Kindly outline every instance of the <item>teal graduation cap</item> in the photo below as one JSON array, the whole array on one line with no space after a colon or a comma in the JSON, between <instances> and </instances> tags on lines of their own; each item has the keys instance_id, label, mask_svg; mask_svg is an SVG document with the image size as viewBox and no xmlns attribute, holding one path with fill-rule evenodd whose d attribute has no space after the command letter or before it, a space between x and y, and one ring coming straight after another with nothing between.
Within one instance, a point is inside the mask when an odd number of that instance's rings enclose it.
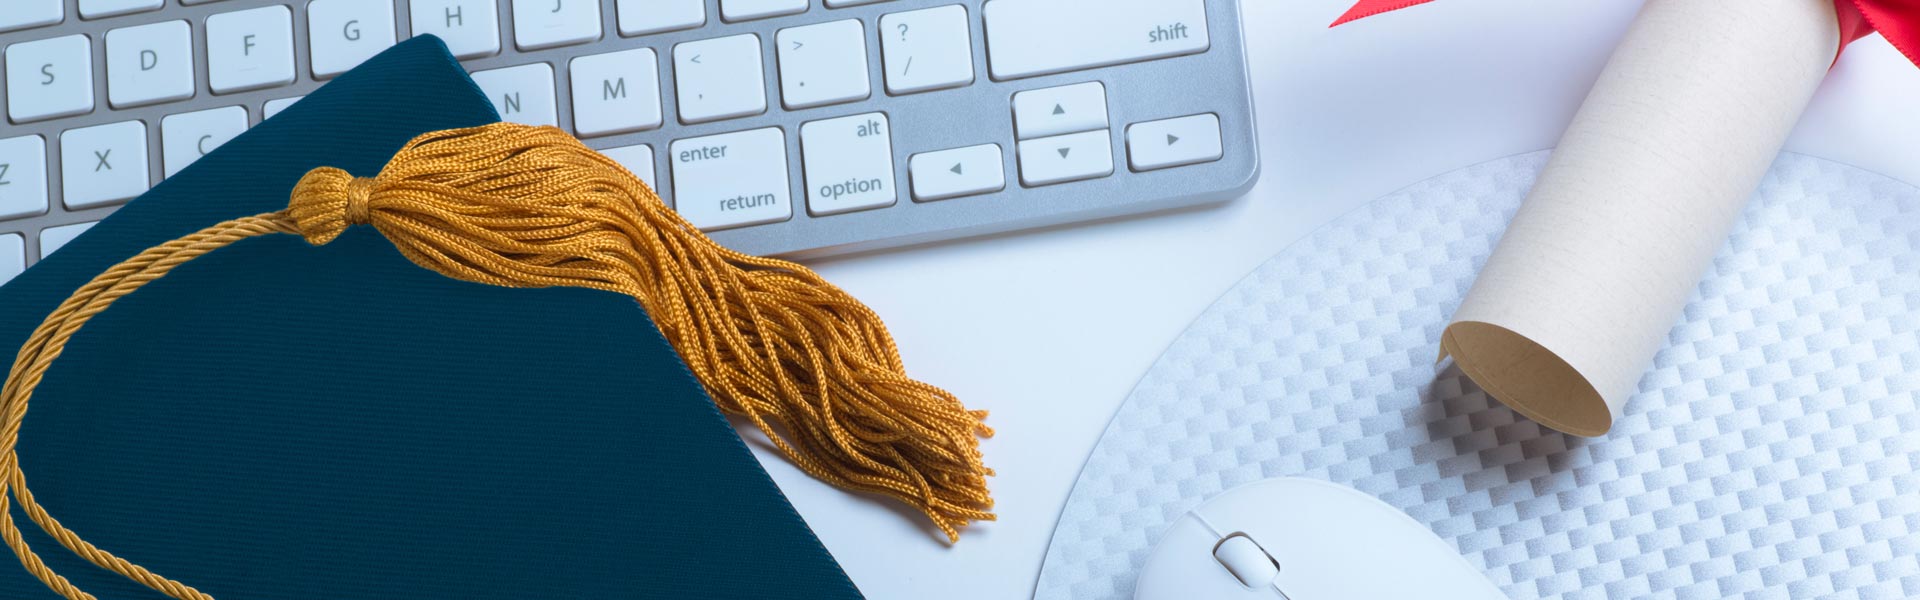
<instances>
[{"instance_id":1,"label":"teal graduation cap","mask_svg":"<svg viewBox=\"0 0 1920 600\"><path fill-rule=\"evenodd\" d=\"M627 172L555 129L505 125L437 39L418 38L382 53L165 181L0 290L0 343L22 349L0 397L0 473L7 481L10 548L26 569L0 569L0 595L200 598L855 597L858 593L715 408L746 417L803 470L841 486L914 504L951 537L967 521L991 518L976 441L984 415L905 375L890 341L870 310L796 265L726 252L686 225Z\"/></svg>"}]
</instances>

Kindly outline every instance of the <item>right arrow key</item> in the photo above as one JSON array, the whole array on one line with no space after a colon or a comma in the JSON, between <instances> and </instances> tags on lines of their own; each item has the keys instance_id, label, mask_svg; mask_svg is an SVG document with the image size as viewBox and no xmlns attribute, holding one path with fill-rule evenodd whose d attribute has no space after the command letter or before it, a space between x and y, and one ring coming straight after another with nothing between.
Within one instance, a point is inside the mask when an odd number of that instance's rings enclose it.
<instances>
[{"instance_id":1,"label":"right arrow key","mask_svg":"<svg viewBox=\"0 0 1920 600\"><path fill-rule=\"evenodd\" d=\"M1222 142L1218 116L1209 113L1175 118L1136 123L1128 127L1126 133L1130 167L1135 171L1145 171L1215 161L1222 157Z\"/></svg>"}]
</instances>

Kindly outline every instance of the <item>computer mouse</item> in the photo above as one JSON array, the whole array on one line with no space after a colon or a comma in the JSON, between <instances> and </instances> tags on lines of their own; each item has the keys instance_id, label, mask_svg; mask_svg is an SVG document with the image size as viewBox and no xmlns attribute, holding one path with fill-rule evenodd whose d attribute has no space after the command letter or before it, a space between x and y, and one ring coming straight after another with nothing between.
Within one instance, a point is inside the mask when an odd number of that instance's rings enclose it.
<instances>
[{"instance_id":1,"label":"computer mouse","mask_svg":"<svg viewBox=\"0 0 1920 600\"><path fill-rule=\"evenodd\" d=\"M1409 599L1438 600L1505 599L1503 593L1457 551L1422 524L1384 502L1349 487L1307 478L1277 478L1250 483L1223 492L1176 520L1153 549L1136 581L1136 600L1242 599L1331 600Z\"/></svg>"}]
</instances>

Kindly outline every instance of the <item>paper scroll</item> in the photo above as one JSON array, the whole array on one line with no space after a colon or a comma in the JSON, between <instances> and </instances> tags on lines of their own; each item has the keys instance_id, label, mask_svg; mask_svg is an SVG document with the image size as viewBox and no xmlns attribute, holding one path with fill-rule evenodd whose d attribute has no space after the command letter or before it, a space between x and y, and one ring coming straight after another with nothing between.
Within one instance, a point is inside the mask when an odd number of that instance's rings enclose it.
<instances>
[{"instance_id":1,"label":"paper scroll","mask_svg":"<svg viewBox=\"0 0 1920 600\"><path fill-rule=\"evenodd\" d=\"M1607 432L1670 330L1692 291L1833 61L1840 43L1833 0L1648 0L1569 127L1548 164L1442 336L1441 351L1491 395L1543 425L1572 434L1592 437Z\"/></svg>"}]
</instances>

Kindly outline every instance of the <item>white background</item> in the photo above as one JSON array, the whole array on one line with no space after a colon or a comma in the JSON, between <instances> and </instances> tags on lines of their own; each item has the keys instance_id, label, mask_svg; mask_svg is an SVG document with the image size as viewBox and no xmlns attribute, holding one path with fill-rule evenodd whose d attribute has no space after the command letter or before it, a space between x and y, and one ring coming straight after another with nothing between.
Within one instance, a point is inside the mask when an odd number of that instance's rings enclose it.
<instances>
[{"instance_id":1,"label":"white background","mask_svg":"<svg viewBox=\"0 0 1920 600\"><path fill-rule=\"evenodd\" d=\"M1244 0L1263 165L1262 179L1249 195L1221 206L841 258L812 265L881 313L896 336L911 375L957 393L970 408L988 409L999 435L983 443L1000 521L970 527L954 547L911 508L844 493L811 479L770 452L757 431L741 430L763 463L858 587L872 598L1029 597L1056 521L1083 462L1118 406L1164 348L1214 299L1261 262L1322 224L1378 196L1460 166L1552 147L1640 3L1627 0L1444 0L1329 30L1326 26L1347 7L1343 0ZM1787 147L1920 184L1920 73L1877 35L1850 46Z\"/></svg>"}]
</instances>

